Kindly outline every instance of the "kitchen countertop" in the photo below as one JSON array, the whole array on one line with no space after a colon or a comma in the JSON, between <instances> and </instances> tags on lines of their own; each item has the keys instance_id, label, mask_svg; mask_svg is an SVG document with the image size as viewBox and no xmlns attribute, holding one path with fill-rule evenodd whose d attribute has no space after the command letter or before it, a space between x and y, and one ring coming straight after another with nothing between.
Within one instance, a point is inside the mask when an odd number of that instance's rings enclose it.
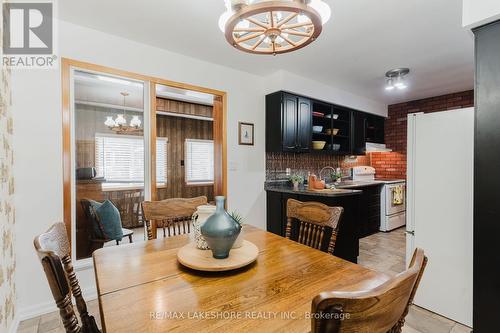
<instances>
[{"instance_id":1,"label":"kitchen countertop","mask_svg":"<svg viewBox=\"0 0 500 333\"><path fill-rule=\"evenodd\" d=\"M272 192L289 193L303 195L317 196L336 197L345 196L360 195L363 191L359 190L349 189L339 189L328 191L329 190L321 191L313 191L309 190L305 187L303 185L299 187L299 190L293 190L293 187L286 181L279 182L265 182L265 190Z\"/></svg>"},{"instance_id":2,"label":"kitchen countertop","mask_svg":"<svg viewBox=\"0 0 500 333\"><path fill-rule=\"evenodd\" d=\"M336 188L343 189L355 188L371 186L377 186L387 184L400 183L406 181L403 179L374 179L376 180L364 181L355 181L349 180L343 181L338 185L336 185Z\"/></svg>"},{"instance_id":3,"label":"kitchen countertop","mask_svg":"<svg viewBox=\"0 0 500 333\"><path fill-rule=\"evenodd\" d=\"M346 180L335 186L337 190L331 191L314 191L308 190L306 186L302 185L300 186L298 191L293 190L293 189L289 182L285 180L279 181L265 181L265 190L273 192L289 193L318 196L327 196L331 197L362 194L362 190L354 190L357 188L372 186L380 186L386 184L405 182L405 179L376 179L369 181L358 181Z\"/></svg>"}]
</instances>

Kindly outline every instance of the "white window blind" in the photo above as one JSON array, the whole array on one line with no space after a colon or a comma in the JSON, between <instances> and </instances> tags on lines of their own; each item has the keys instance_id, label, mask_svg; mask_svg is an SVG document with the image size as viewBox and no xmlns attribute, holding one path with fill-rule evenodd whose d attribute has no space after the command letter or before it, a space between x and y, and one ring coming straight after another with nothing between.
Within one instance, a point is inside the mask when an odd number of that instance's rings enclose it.
<instances>
[{"instance_id":1,"label":"white window blind","mask_svg":"<svg viewBox=\"0 0 500 333\"><path fill-rule=\"evenodd\" d=\"M143 137L126 135L100 134L96 134L95 143L95 165L98 177L104 177L107 182L120 183L144 183L144 142ZM157 138L157 143L156 147L157 153L156 161L157 171L157 182L162 183L166 183L167 173L167 138Z\"/></svg>"},{"instance_id":2,"label":"white window blind","mask_svg":"<svg viewBox=\"0 0 500 333\"><path fill-rule=\"evenodd\" d=\"M185 144L185 176L187 184L212 184L214 181L214 144L212 140L206 140L186 139Z\"/></svg>"}]
</instances>

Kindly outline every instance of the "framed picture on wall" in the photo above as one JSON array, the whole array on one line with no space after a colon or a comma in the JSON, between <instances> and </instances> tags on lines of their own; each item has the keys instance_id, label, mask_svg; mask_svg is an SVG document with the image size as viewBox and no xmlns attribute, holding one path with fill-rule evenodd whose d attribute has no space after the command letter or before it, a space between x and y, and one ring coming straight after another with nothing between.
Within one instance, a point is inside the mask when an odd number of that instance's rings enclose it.
<instances>
[{"instance_id":1,"label":"framed picture on wall","mask_svg":"<svg viewBox=\"0 0 500 333\"><path fill-rule=\"evenodd\" d=\"M239 144L242 145L254 145L254 124L250 123L239 122Z\"/></svg>"}]
</instances>

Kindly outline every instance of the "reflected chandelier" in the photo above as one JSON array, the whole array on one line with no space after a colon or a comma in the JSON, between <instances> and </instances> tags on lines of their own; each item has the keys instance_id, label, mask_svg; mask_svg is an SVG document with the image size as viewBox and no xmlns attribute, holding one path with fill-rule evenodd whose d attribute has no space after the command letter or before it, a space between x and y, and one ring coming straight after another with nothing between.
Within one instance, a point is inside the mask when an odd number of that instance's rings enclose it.
<instances>
[{"instance_id":1,"label":"reflected chandelier","mask_svg":"<svg viewBox=\"0 0 500 333\"><path fill-rule=\"evenodd\" d=\"M316 40L322 31L322 26L330 19L331 10L328 4L321 0L225 0L226 10L219 19L219 27L224 34L227 41L236 48L249 53L260 54L270 54L274 55L284 53L291 52L306 46Z\"/></svg>"},{"instance_id":2,"label":"reflected chandelier","mask_svg":"<svg viewBox=\"0 0 500 333\"><path fill-rule=\"evenodd\" d=\"M127 92L122 92L120 93L123 97L123 114L118 114L115 120L111 116L107 116L104 124L111 130L119 134L134 133L141 133L142 131L141 125L141 121L137 115L133 115L129 126L125 117L126 111L126 98L130 94Z\"/></svg>"}]
</instances>

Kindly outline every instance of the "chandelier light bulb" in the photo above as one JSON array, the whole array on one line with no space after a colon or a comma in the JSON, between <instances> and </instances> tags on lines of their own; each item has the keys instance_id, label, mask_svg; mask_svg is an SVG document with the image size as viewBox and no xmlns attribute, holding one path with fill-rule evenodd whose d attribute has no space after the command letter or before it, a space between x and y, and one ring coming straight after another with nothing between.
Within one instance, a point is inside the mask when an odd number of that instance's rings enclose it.
<instances>
[{"instance_id":1,"label":"chandelier light bulb","mask_svg":"<svg viewBox=\"0 0 500 333\"><path fill-rule=\"evenodd\" d=\"M244 19L240 21L236 26L236 28L241 29L245 29L250 27L250 22L246 20L245 21Z\"/></svg>"},{"instance_id":2,"label":"chandelier light bulb","mask_svg":"<svg viewBox=\"0 0 500 333\"><path fill-rule=\"evenodd\" d=\"M228 10L222 14L219 19L218 26L219 24L219 28L224 34L226 24L231 16L233 15L233 12L230 10Z\"/></svg>"},{"instance_id":3,"label":"chandelier light bulb","mask_svg":"<svg viewBox=\"0 0 500 333\"><path fill-rule=\"evenodd\" d=\"M106 119L106 121L104 123L106 126L110 128L115 126L116 125L114 120L113 120L111 116L107 116Z\"/></svg>"},{"instance_id":4,"label":"chandelier light bulb","mask_svg":"<svg viewBox=\"0 0 500 333\"><path fill-rule=\"evenodd\" d=\"M329 6L324 1L320 0L311 0L311 2L307 5L314 9L320 14L322 23L323 25L328 22L331 16L331 10Z\"/></svg>"},{"instance_id":5,"label":"chandelier light bulb","mask_svg":"<svg viewBox=\"0 0 500 333\"><path fill-rule=\"evenodd\" d=\"M305 23L309 21L309 19L306 15L300 14L300 16L299 14L297 18L298 22L299 23Z\"/></svg>"},{"instance_id":6,"label":"chandelier light bulb","mask_svg":"<svg viewBox=\"0 0 500 333\"><path fill-rule=\"evenodd\" d=\"M139 128L141 125L141 121L137 115L135 117L134 115L130 122L130 126L132 127Z\"/></svg>"},{"instance_id":7,"label":"chandelier light bulb","mask_svg":"<svg viewBox=\"0 0 500 333\"><path fill-rule=\"evenodd\" d=\"M123 126L127 124L127 123L126 119L125 119L123 114L118 114L118 115L115 121L116 126Z\"/></svg>"}]
</instances>

